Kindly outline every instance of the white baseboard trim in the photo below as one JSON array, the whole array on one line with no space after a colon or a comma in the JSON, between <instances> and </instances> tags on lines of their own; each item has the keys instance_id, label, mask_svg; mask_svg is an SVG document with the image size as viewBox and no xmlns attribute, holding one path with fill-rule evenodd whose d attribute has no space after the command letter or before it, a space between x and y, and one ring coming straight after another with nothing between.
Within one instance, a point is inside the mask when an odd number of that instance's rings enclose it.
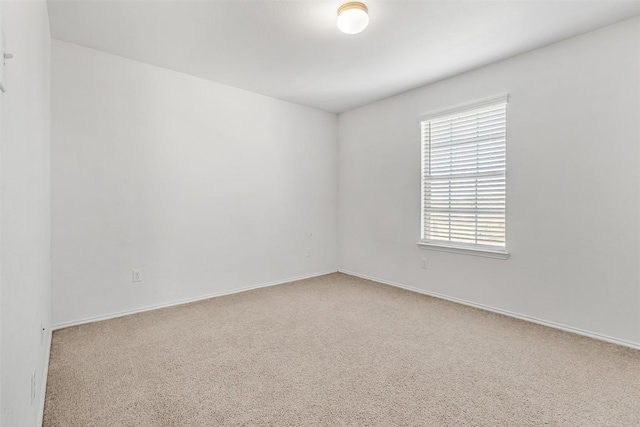
<instances>
[{"instance_id":1,"label":"white baseboard trim","mask_svg":"<svg viewBox=\"0 0 640 427\"><path fill-rule=\"evenodd\" d=\"M52 341L52 334L50 331L48 334L48 343L46 351L45 361L45 365L42 371L41 380L41 388L39 398L40 399L39 404L38 421L37 426L42 427L43 422L44 418L44 413L46 394L47 383L48 377L48 372L50 357Z\"/></svg>"},{"instance_id":2,"label":"white baseboard trim","mask_svg":"<svg viewBox=\"0 0 640 427\"><path fill-rule=\"evenodd\" d=\"M238 289L213 293L192 298L183 299L171 302L149 306L97 316L82 319L78 320L60 323L52 326L53 331L69 327L106 320L138 313L190 303L217 297L239 293L261 288L269 287L320 276L337 272L337 270L329 270L291 278L259 284Z\"/></svg>"},{"instance_id":3,"label":"white baseboard trim","mask_svg":"<svg viewBox=\"0 0 640 427\"><path fill-rule=\"evenodd\" d=\"M640 350L640 343L628 341L568 326L505 310L500 309L458 298L452 297L442 294L421 289L386 280L373 277L343 269L338 269L339 272L391 286L422 294L460 304L511 317L549 327L603 341L635 349Z\"/></svg>"}]
</instances>

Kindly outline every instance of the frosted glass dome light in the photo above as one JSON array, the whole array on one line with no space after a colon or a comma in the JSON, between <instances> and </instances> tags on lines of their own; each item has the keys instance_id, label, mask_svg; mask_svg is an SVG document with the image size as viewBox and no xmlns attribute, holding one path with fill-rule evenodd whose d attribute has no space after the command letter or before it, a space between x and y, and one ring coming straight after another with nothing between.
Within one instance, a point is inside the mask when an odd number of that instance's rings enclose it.
<instances>
[{"instance_id":1,"label":"frosted glass dome light","mask_svg":"<svg viewBox=\"0 0 640 427\"><path fill-rule=\"evenodd\" d=\"M337 24L338 28L343 32L349 34L355 34L359 33L365 29L369 22L368 9L365 4L358 2L348 2L339 7L338 11Z\"/></svg>"}]
</instances>

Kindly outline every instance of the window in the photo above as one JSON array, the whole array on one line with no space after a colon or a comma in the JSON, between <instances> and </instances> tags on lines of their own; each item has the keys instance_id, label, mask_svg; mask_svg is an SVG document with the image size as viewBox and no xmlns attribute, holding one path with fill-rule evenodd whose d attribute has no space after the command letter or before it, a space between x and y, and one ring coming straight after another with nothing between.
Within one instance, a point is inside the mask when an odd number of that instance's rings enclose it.
<instances>
[{"instance_id":1,"label":"window","mask_svg":"<svg viewBox=\"0 0 640 427\"><path fill-rule=\"evenodd\" d=\"M422 138L422 223L420 244L456 251L473 253L480 251L491 256L506 258L505 214L506 210L506 118L507 96L465 108L421 118Z\"/></svg>"}]
</instances>

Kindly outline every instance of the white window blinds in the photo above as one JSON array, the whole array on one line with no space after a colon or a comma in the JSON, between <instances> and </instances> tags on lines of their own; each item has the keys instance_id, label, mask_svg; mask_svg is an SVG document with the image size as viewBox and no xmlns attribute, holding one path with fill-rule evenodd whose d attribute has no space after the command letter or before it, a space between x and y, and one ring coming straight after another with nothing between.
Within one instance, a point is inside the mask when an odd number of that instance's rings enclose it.
<instances>
[{"instance_id":1,"label":"white window blinds","mask_svg":"<svg viewBox=\"0 0 640 427\"><path fill-rule=\"evenodd\" d=\"M503 97L481 105L433 117L426 118L421 121L422 133L422 229L421 242L453 247L504 251L506 246L505 223L506 201L506 114L507 98Z\"/></svg>"}]
</instances>

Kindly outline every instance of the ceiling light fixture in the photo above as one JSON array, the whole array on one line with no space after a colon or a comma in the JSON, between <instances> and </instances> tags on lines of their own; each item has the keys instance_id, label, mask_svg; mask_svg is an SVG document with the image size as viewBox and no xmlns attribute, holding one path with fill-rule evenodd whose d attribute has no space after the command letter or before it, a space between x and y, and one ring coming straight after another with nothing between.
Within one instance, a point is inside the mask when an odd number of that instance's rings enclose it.
<instances>
[{"instance_id":1,"label":"ceiling light fixture","mask_svg":"<svg viewBox=\"0 0 640 427\"><path fill-rule=\"evenodd\" d=\"M355 34L359 33L365 29L369 22L368 9L365 4L358 2L348 2L338 8L337 17L337 27L343 32L349 34Z\"/></svg>"}]
</instances>

